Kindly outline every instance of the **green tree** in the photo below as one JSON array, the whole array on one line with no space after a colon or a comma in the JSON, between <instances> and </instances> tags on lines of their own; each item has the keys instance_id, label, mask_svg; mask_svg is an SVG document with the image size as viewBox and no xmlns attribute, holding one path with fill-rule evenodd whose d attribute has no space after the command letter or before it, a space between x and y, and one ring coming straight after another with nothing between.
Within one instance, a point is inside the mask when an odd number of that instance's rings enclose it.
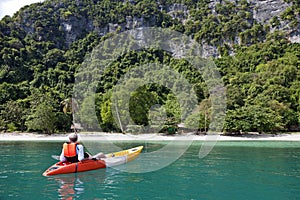
<instances>
[{"instance_id":1,"label":"green tree","mask_svg":"<svg viewBox=\"0 0 300 200\"><path fill-rule=\"evenodd\" d=\"M251 131L255 131L261 133L267 133L282 130L284 126L280 116L274 111L268 107L261 106L257 105L247 105L242 107L235 110L228 110L227 113L224 128L225 132L234 133L243 133Z\"/></svg>"},{"instance_id":2,"label":"green tree","mask_svg":"<svg viewBox=\"0 0 300 200\"><path fill-rule=\"evenodd\" d=\"M112 112L111 91L107 93L103 96L103 99L101 103L100 112L101 119L102 121L101 126L104 131L108 131L115 130L117 126L116 126L114 118L112 114ZM118 127L122 130L124 128L122 127Z\"/></svg>"},{"instance_id":3,"label":"green tree","mask_svg":"<svg viewBox=\"0 0 300 200\"><path fill-rule=\"evenodd\" d=\"M28 116L28 121L27 119L26 124L28 128L28 130L34 130L41 131L44 133L50 134L54 132L55 128L55 126L54 125L56 120L53 105L52 107L49 101L45 101L40 103L35 107L33 112Z\"/></svg>"},{"instance_id":4,"label":"green tree","mask_svg":"<svg viewBox=\"0 0 300 200\"><path fill-rule=\"evenodd\" d=\"M26 129L25 124L27 110L25 107L25 102L23 101L15 101L11 100L7 102L2 106L1 113L2 119L4 120L6 128L7 127L8 127L7 131L14 131L19 130L23 131Z\"/></svg>"},{"instance_id":5,"label":"green tree","mask_svg":"<svg viewBox=\"0 0 300 200\"><path fill-rule=\"evenodd\" d=\"M93 94L86 94L86 96L81 104L79 104L79 108L77 116L79 117L79 122L85 130L99 130L100 126L96 113L95 103L95 99Z\"/></svg>"}]
</instances>

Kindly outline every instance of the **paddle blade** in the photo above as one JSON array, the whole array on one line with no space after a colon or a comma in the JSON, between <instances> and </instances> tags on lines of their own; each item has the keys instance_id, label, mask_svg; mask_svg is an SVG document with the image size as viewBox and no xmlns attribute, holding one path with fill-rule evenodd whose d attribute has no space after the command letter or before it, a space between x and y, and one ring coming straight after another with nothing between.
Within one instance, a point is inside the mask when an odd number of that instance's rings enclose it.
<instances>
[{"instance_id":1,"label":"paddle blade","mask_svg":"<svg viewBox=\"0 0 300 200\"><path fill-rule=\"evenodd\" d=\"M60 156L56 155L52 155L51 157L56 160L60 160Z\"/></svg>"}]
</instances>

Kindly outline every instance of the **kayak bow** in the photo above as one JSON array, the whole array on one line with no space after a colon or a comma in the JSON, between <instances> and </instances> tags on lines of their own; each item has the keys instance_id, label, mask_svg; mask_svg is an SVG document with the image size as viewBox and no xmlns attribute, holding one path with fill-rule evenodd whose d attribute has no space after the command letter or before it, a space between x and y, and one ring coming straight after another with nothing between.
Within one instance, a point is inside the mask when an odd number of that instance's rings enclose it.
<instances>
[{"instance_id":1,"label":"kayak bow","mask_svg":"<svg viewBox=\"0 0 300 200\"><path fill-rule=\"evenodd\" d=\"M74 173L87 171L94 170L102 168L110 167L119 165L124 164L133 160L138 157L143 148L143 146L139 146L137 147L121 151L108 154L106 154L106 158L104 158L100 160L84 160L80 162L75 163L67 162L58 162L53 165L46 170L43 174L43 176L48 176L61 174Z\"/></svg>"}]
</instances>

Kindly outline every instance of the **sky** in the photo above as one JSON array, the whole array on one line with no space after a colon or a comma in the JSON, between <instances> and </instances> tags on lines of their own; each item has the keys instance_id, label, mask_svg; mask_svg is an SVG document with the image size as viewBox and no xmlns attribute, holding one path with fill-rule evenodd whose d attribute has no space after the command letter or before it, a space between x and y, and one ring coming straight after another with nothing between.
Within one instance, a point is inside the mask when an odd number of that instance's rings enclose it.
<instances>
[{"instance_id":1,"label":"sky","mask_svg":"<svg viewBox=\"0 0 300 200\"><path fill-rule=\"evenodd\" d=\"M0 19L1 19L6 15L14 16L12 15L19 10L22 7L26 5L33 4L31 3L41 2L45 0L0 0Z\"/></svg>"}]
</instances>

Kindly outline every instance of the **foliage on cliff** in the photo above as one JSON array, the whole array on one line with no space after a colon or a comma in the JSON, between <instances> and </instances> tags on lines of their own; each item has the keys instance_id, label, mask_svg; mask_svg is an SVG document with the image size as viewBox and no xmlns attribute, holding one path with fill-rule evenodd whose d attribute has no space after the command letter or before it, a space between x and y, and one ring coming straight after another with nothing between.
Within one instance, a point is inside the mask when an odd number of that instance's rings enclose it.
<instances>
[{"instance_id":1,"label":"foliage on cliff","mask_svg":"<svg viewBox=\"0 0 300 200\"><path fill-rule=\"evenodd\" d=\"M0 22L0 128L9 131L41 131L46 132L69 131L72 121L71 112L63 113L63 101L71 97L76 73L87 54L102 41L117 33L134 28L150 26L168 28L188 35L200 43L211 45L217 49L217 56L213 58L221 74L227 89L227 113L224 131L229 132L251 131L266 132L298 130L300 119L300 61L300 44L288 41L299 25L300 6L298 1L286 0L289 5L282 13L265 23L261 23L253 18L253 5L244 0L234 3L230 1L215 4L213 8L208 0L158 0L156 3L150 0L132 0L128 1L106 0L46 0L45 2L33 4L20 9L13 17L6 16ZM185 121L186 125L192 127L195 121L199 121L199 126L195 129L206 130L210 119L210 97L202 77L184 60L176 59L159 49L147 49L143 51L127 53L114 62L105 73L96 95L96 112L101 127L106 131L120 131L111 113L111 93L113 87L121 76L135 66L151 62L157 62L167 64L187 78L197 93L199 107L198 112ZM140 88L131 95L131 118L141 127L149 124L148 113L152 106L158 104L164 105L167 117L164 131L180 123L180 109L174 95L169 89L151 84ZM283 23L288 29L281 29Z\"/></svg>"}]
</instances>

